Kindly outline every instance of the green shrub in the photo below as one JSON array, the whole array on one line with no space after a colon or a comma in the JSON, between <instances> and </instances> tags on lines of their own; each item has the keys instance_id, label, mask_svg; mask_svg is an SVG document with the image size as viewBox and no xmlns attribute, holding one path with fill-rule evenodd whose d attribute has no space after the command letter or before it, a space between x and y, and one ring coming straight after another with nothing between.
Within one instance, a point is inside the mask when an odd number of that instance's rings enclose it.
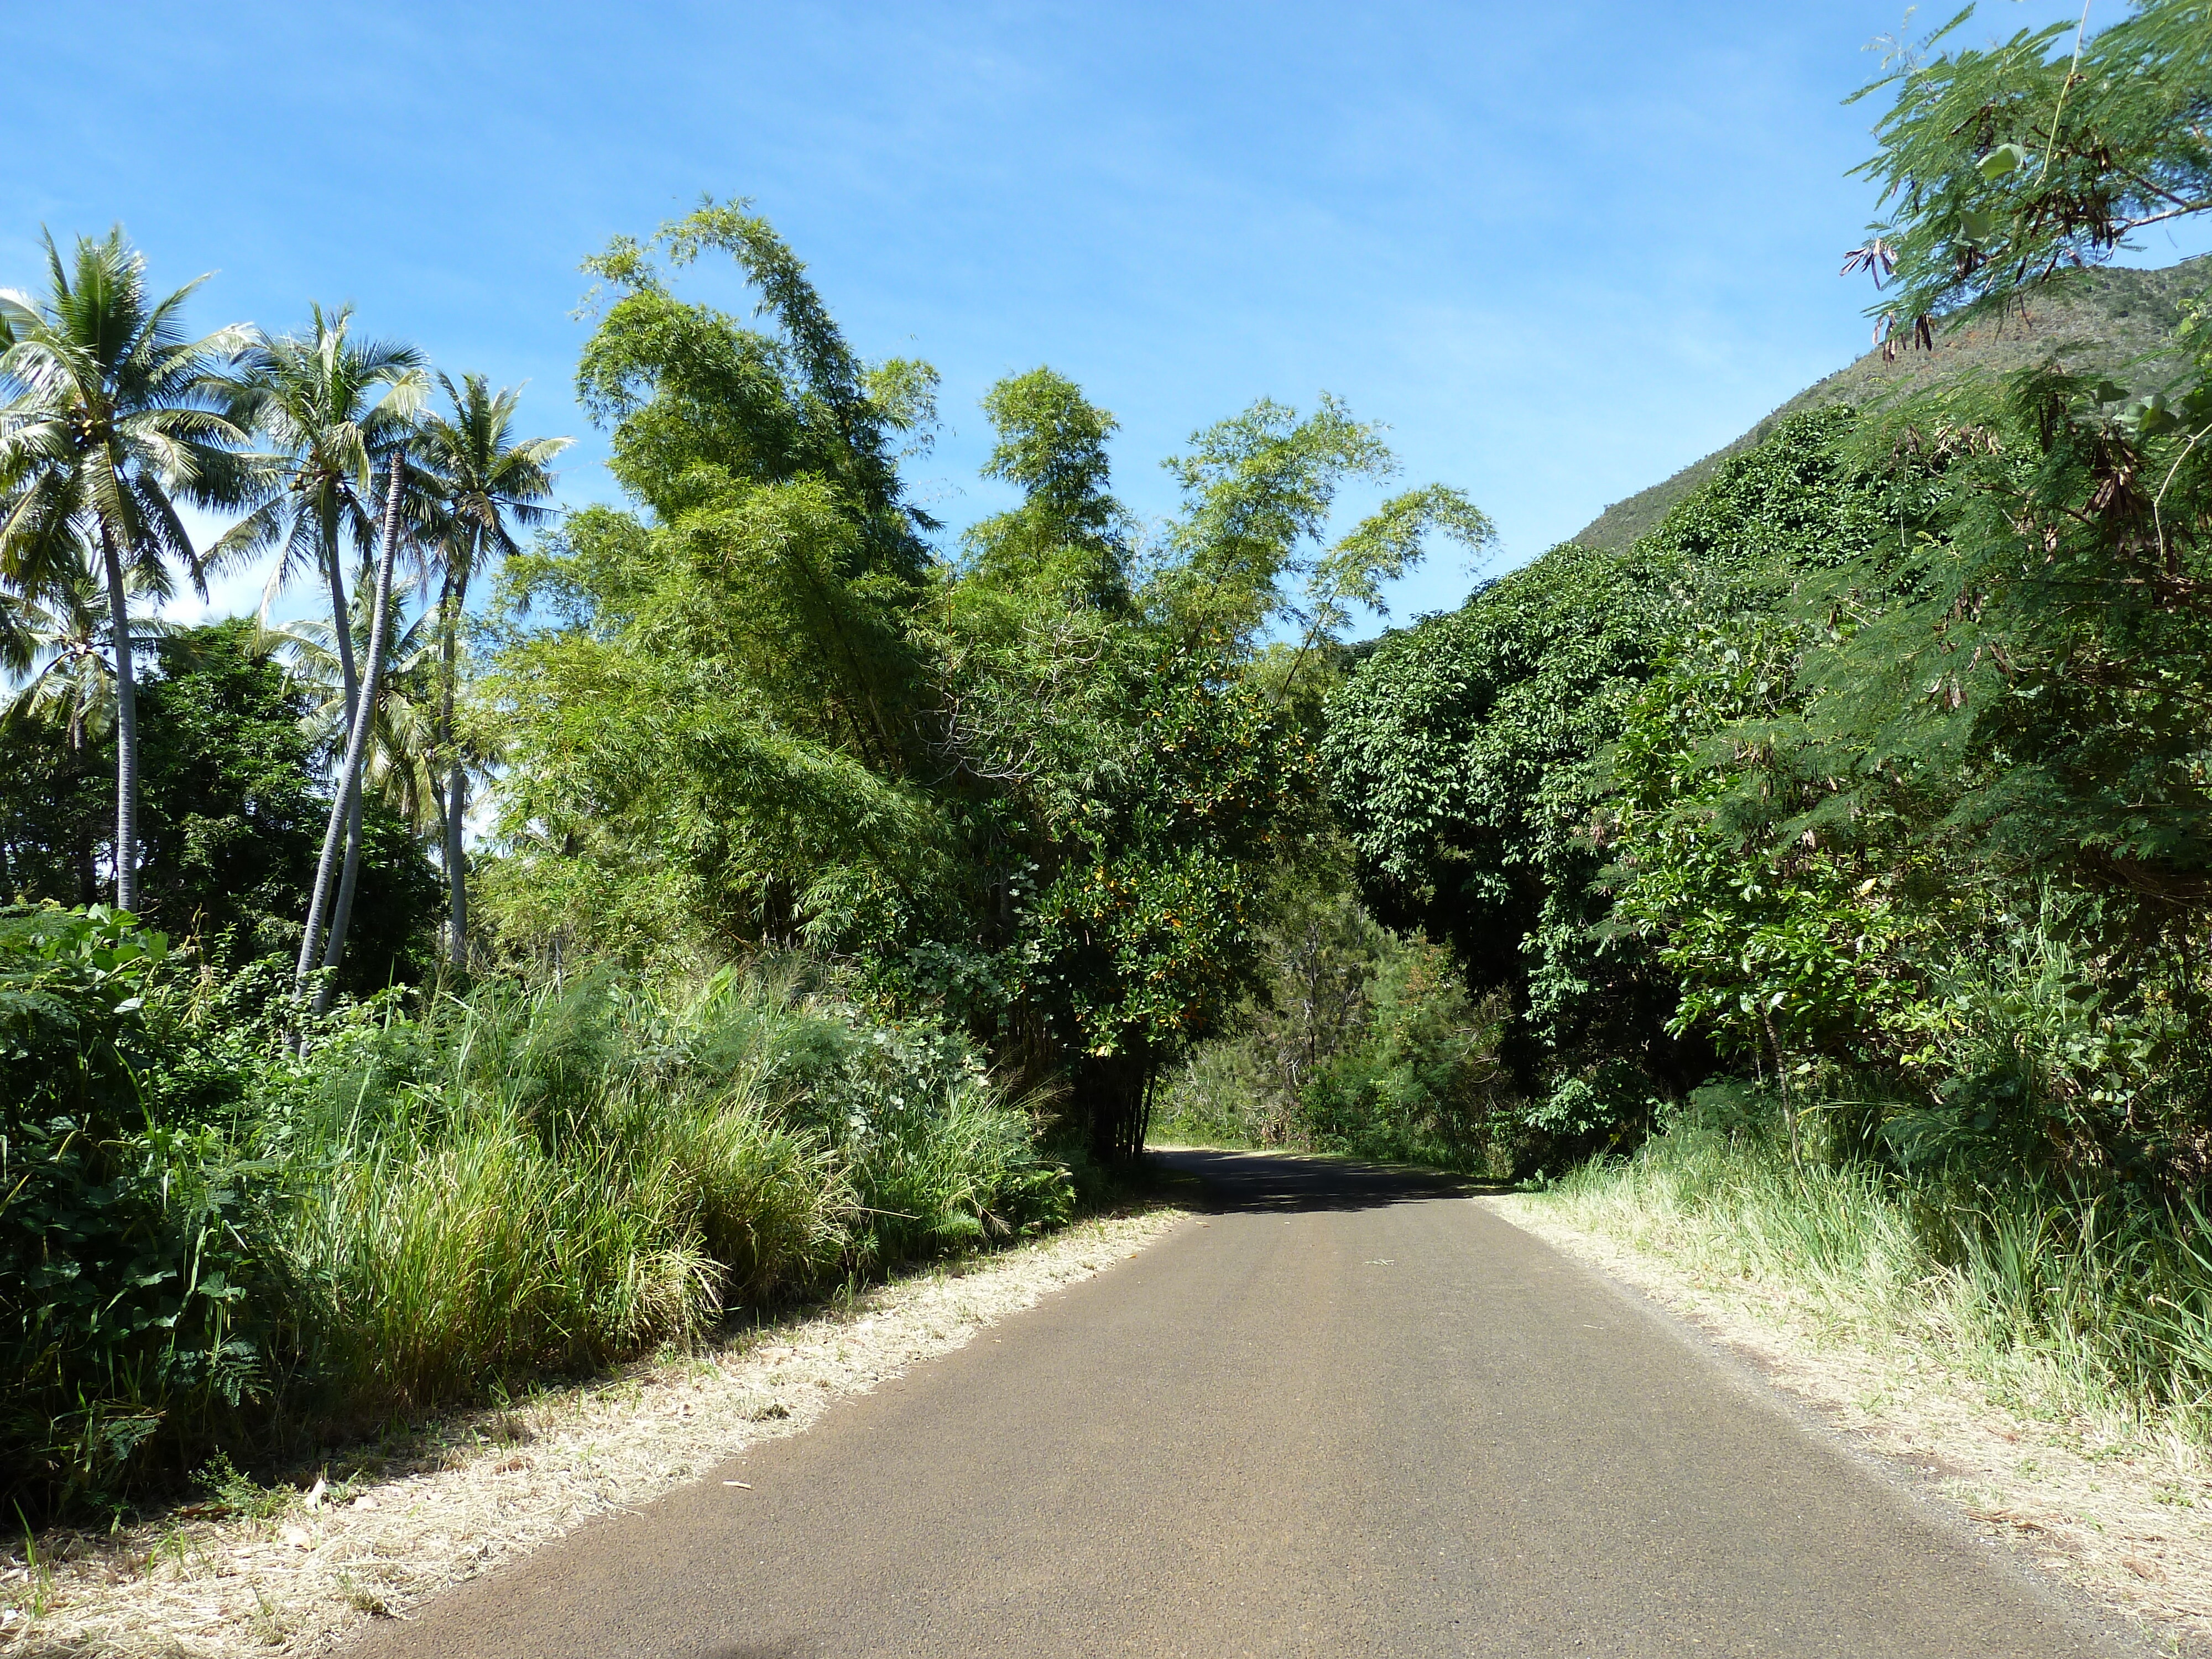
<instances>
[{"instance_id":1,"label":"green shrub","mask_svg":"<svg viewBox=\"0 0 2212 1659\"><path fill-rule=\"evenodd\" d=\"M235 1156L222 1130L185 1113L167 1122L149 1109L141 1085L179 1031L160 974L167 954L164 936L137 928L128 915L98 908L0 910L0 1362L8 1382L0 1415L0 1458L41 1508L111 1490L149 1462L165 1426L177 1442L205 1436L209 1419L235 1408L259 1385L261 1368L247 1317L252 1193L266 1171ZM200 1106L211 1080L199 1066L196 1089L169 1091Z\"/></svg>"},{"instance_id":2,"label":"green shrub","mask_svg":"<svg viewBox=\"0 0 2212 1659\"><path fill-rule=\"evenodd\" d=\"M1161 1133L1215 1145L1287 1146L1506 1174L1527 1134L1497 1055L1502 1002L1473 998L1449 952L1415 934L1400 938L1375 925L1347 895L1330 900L1295 907L1271 946L1267 1000L1247 1009L1234 1034L1200 1046L1166 1085Z\"/></svg>"},{"instance_id":3,"label":"green shrub","mask_svg":"<svg viewBox=\"0 0 2212 1659\"><path fill-rule=\"evenodd\" d=\"M305 1346L344 1415L421 1409L478 1393L488 1379L600 1364L661 1341L694 1337L736 1304L764 1304L813 1290L836 1273L1009 1237L1066 1216L1066 1174L1038 1156L1027 1119L1000 1101L965 1045L930 1027L869 1026L791 968L751 975L720 972L695 988L658 989L630 977L602 974L562 988L493 987L411 1020L396 1014L326 1048L318 1091L329 1178L300 1196L277 1241L289 1274L315 1307Z\"/></svg>"},{"instance_id":4,"label":"green shrub","mask_svg":"<svg viewBox=\"0 0 2212 1659\"><path fill-rule=\"evenodd\" d=\"M46 1515L177 1478L219 1450L250 1464L325 1437L699 1336L739 1306L773 1304L886 1264L1009 1240L1066 1219L1073 1204L1070 1170L1040 1150L1033 1115L991 1082L969 1044L934 1024L869 1018L799 960L667 983L609 971L548 987L494 981L409 1011L393 992L313 1023L304 1062L276 1028L299 1017L281 969L227 977L166 958L161 939L105 912L38 911L0 917L0 1036L8 1045L6 1140L0 1144L0 1305L11 1389L0 1419L11 1498Z\"/></svg>"}]
</instances>

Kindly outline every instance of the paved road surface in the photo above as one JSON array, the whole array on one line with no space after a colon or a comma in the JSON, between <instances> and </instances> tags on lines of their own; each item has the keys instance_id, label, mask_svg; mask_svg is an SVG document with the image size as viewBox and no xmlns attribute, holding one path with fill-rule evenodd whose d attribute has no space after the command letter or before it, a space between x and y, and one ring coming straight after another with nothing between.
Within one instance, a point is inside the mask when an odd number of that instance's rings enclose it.
<instances>
[{"instance_id":1,"label":"paved road surface","mask_svg":"<svg viewBox=\"0 0 2212 1659\"><path fill-rule=\"evenodd\" d=\"M1984 1546L1818 1437L1660 1317L1438 1182L1319 1161L1191 1152L1168 1160L1205 1181L1215 1212L948 1356L630 1516L611 1518L434 1602L411 1623L376 1626L356 1655L516 1659L781 1659L784 1656L1711 1656L2005 1657L2136 1652L2081 1624Z\"/></svg>"}]
</instances>

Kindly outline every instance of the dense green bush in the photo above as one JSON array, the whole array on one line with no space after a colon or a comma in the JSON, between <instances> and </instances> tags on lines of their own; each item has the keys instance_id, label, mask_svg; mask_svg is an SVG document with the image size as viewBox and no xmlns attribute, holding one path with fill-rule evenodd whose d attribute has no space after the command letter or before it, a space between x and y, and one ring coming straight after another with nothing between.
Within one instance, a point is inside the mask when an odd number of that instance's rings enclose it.
<instances>
[{"instance_id":1,"label":"dense green bush","mask_svg":"<svg viewBox=\"0 0 2212 1659\"><path fill-rule=\"evenodd\" d=\"M928 1022L884 1023L841 999L835 984L799 960L659 984L610 970L546 987L495 981L409 1010L392 993L311 1024L307 1058L244 1012L249 1000L298 1020L254 969L233 976L167 956L162 939L113 915L42 909L0 916L0 1014L8 1048L0 1304L9 1392L0 1437L10 1498L38 1513L84 1507L175 1477L219 1448L249 1461L527 1380L696 1337L742 1307L760 1308L895 1262L1012 1239L1068 1218L1071 1173L1040 1150L1034 1115L992 1083L965 1041Z\"/></svg>"},{"instance_id":2,"label":"dense green bush","mask_svg":"<svg viewBox=\"0 0 2212 1659\"><path fill-rule=\"evenodd\" d=\"M88 911L0 910L0 1365L8 1381L0 1414L0 1457L12 1472L9 1483L50 1498L106 1489L150 1455L150 1445L172 1420L199 1422L236 1405L262 1378L261 1354L250 1336L242 1263L263 1170L239 1154L205 1095L221 1068L192 1045L164 972L167 940L98 907ZM167 1091L168 1112L154 1109L163 1091L147 1087L173 1043L184 1053L181 1073L197 1086Z\"/></svg>"},{"instance_id":3,"label":"dense green bush","mask_svg":"<svg viewBox=\"0 0 2212 1659\"><path fill-rule=\"evenodd\" d=\"M1634 1140L1705 1078L1723 1068L1773 1079L1786 1095L1845 1073L1862 1078L1859 1152L1898 1166L1971 1162L1986 1177L2148 1183L2171 1199L2203 1191L2212 1173L2212 994L2201 945L2212 886L2212 820L2199 694L2212 641L2196 593L2212 497L2201 444L2099 384L2044 366L1861 413L1840 408L1784 421L1761 445L1727 459L1651 533L1618 554L1565 546L1375 648L1330 699L1323 758L1358 857L1361 892L1386 920L1417 921L1456 945L1477 989L1502 993L1510 1012L1500 1049L1522 1097L1516 1115L1547 1165ZM2185 380L2212 375L2212 326L2190 324ZM2033 524L2042 551L2023 565L2020 537ZM2163 503L2127 482L2156 475Z\"/></svg>"},{"instance_id":4,"label":"dense green bush","mask_svg":"<svg viewBox=\"0 0 2212 1659\"><path fill-rule=\"evenodd\" d=\"M1499 1050L1531 1112L1526 1127L1566 1152L1641 1131L1651 1098L1677 1097L1711 1069L1715 1054L1701 1023L1677 1021L1679 978L1650 936L1618 926L1603 822L1620 791L1612 757L1637 710L1651 703L1686 635L1723 621L1752 626L1793 600L1799 571L1825 568L1868 546L1884 529L1882 494L1839 444L1850 413L1836 410L1787 421L1759 447L1727 460L1652 533L1619 552L1563 544L1474 592L1462 607L1385 637L1330 696L1321 759L1356 857L1359 892L1386 923L1419 927L1455 947L1478 994L1502 994L1508 1013Z\"/></svg>"}]
</instances>

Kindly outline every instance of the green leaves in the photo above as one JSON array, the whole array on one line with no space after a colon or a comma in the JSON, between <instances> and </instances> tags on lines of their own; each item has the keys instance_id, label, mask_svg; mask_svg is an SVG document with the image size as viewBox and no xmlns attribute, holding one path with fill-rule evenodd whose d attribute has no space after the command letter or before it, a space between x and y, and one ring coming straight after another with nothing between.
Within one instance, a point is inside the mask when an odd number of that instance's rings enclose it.
<instances>
[{"instance_id":1,"label":"green leaves","mask_svg":"<svg viewBox=\"0 0 2212 1659\"><path fill-rule=\"evenodd\" d=\"M917 943L951 915L951 821L915 778L930 769L919 614L927 594L927 517L904 506L891 440L933 419L935 374L923 363L861 364L793 257L765 222L711 201L643 245L620 239L589 268L624 291L606 308L579 365L579 393L595 419L611 425L614 474L645 512L587 509L507 568L501 609L514 621L550 599L553 627L514 632L485 686L510 758L501 807L514 857L489 879L492 907L517 939L567 931L624 957L660 957L705 939L718 951L804 932L824 943ZM758 292L772 334L678 297L652 260L656 250L678 270L710 251L727 252Z\"/></svg>"},{"instance_id":2,"label":"green leaves","mask_svg":"<svg viewBox=\"0 0 2212 1659\"><path fill-rule=\"evenodd\" d=\"M1018 951L1023 991L1073 1052L1096 1057L1131 1056L1149 1066L1208 1033L1244 988L1256 957L1251 915L1279 830L1290 817L1302 758L1294 732L1251 684L1233 676L1220 659L1158 658L1127 664L1138 675L1122 687L1122 737L1129 746L1107 788L1054 828L1057 843L1039 849L1054 875L1025 907Z\"/></svg>"},{"instance_id":3,"label":"green leaves","mask_svg":"<svg viewBox=\"0 0 2212 1659\"><path fill-rule=\"evenodd\" d=\"M920 533L934 526L928 516L904 501L892 440L933 419L935 372L924 363L900 362L869 368L854 353L794 255L765 220L708 198L691 216L664 224L649 246L621 237L585 267L625 290L603 315L578 367L579 397L595 420L614 425L615 473L625 488L667 517L682 509L702 471L745 483L787 482L812 473L838 489L861 525L871 563L888 574L915 580L927 563ZM761 297L757 313L774 319L774 333L750 331L712 307L677 300L651 259L656 247L679 270L710 251L727 253Z\"/></svg>"},{"instance_id":4,"label":"green leaves","mask_svg":"<svg viewBox=\"0 0 2212 1659\"><path fill-rule=\"evenodd\" d=\"M1303 607L1311 628L1333 637L1352 620L1348 607L1357 605L1388 617L1382 585L1406 575L1425 556L1429 537L1438 534L1460 544L1472 558L1495 541L1495 530L1488 518L1461 490L1434 484L1394 496L1316 559Z\"/></svg>"},{"instance_id":5,"label":"green leaves","mask_svg":"<svg viewBox=\"0 0 2212 1659\"><path fill-rule=\"evenodd\" d=\"M1889 338L1932 344L1934 325L1947 315L2006 305L2026 289L2064 270L2105 261L2136 232L2212 208L2212 17L2198 0L2140 0L2130 13L2093 35L2063 21L1984 48L1956 48L1901 65L1856 96L1894 88L1895 101L1876 126L1880 151L1857 171L1877 184L1889 216L1870 227L1869 242L1845 267L1868 269L1881 287L1893 268L1893 289L1870 308ZM1935 48L1973 15L1971 6L1929 39Z\"/></svg>"},{"instance_id":6,"label":"green leaves","mask_svg":"<svg viewBox=\"0 0 2212 1659\"><path fill-rule=\"evenodd\" d=\"M1300 721L1314 700L1299 674L1440 537L1480 550L1492 527L1463 495L1437 486L1397 493L1347 536L1330 537L1338 492L1396 471L1379 431L1325 396L1309 415L1267 401L1199 434L1171 467L1185 488L1185 512L1140 559L1140 531L1110 491L1111 416L1047 367L1006 379L983 399L996 434L985 476L1019 489L1021 503L974 526L956 562L934 563L921 535L933 526L905 502L891 439L926 433L936 380L922 364L862 365L780 238L738 205L707 204L644 244L619 240L590 267L616 289L579 367L580 394L613 434L614 471L641 510L586 509L508 568L505 616L550 609L550 627L514 629L484 689L504 727L503 829L511 853L487 884L510 939L575 939L632 957L800 938L866 963L876 992L899 1006L935 997L1039 1062L1111 1070L1121 1097L1219 1018L1252 970L1249 904L1282 838L1316 817ZM773 326L753 330L677 294L667 275L712 249L733 258ZM1289 625L1297 646L1263 653L1266 632Z\"/></svg>"},{"instance_id":7,"label":"green leaves","mask_svg":"<svg viewBox=\"0 0 2212 1659\"><path fill-rule=\"evenodd\" d=\"M2164 392L2153 392L2132 401L2121 411L2120 421L2139 439L2154 438L2173 431L2182 422Z\"/></svg>"},{"instance_id":8,"label":"green leaves","mask_svg":"<svg viewBox=\"0 0 2212 1659\"><path fill-rule=\"evenodd\" d=\"M44 1108L82 1109L103 1091L123 1090L127 1099L129 1054L119 1047L142 1007L146 979L168 956L166 935L138 929L135 918L102 905L82 909L0 908L0 1040L9 1042L12 1064L0 1089L0 1112L14 1117ZM75 1057L64 1065L59 1044Z\"/></svg>"},{"instance_id":9,"label":"green leaves","mask_svg":"<svg viewBox=\"0 0 2212 1659\"><path fill-rule=\"evenodd\" d=\"M1267 622L1295 607L1285 578L1298 574L1308 548L1322 545L1337 492L1352 481L1387 482L1398 468L1376 426L1355 420L1341 401L1325 394L1309 416L1269 398L1193 436L1191 452L1164 463L1185 493L1185 514L1173 533L1181 561L1156 581L1157 599L1184 630L1221 629L1242 644L1249 643ZM1348 572L1366 567L1403 549L1403 538L1380 527L1341 561Z\"/></svg>"},{"instance_id":10,"label":"green leaves","mask_svg":"<svg viewBox=\"0 0 2212 1659\"><path fill-rule=\"evenodd\" d=\"M166 939L124 914L96 906L88 910L0 908L0 1364L9 1381L0 1431L10 1492L37 1506L108 1492L143 1461L169 1413L238 1402L262 1375L258 1349L241 1334L246 1295L233 1236L258 1168L237 1162L218 1129L163 1118L149 1079L164 1071L190 1072L201 1038L176 1016Z\"/></svg>"},{"instance_id":11,"label":"green leaves","mask_svg":"<svg viewBox=\"0 0 2212 1659\"><path fill-rule=\"evenodd\" d=\"M158 299L146 290L143 258L117 228L103 238L80 237L68 262L47 237L50 286L44 296L0 295L8 332L0 343L0 580L35 599L67 575L77 548L102 531L115 542L131 575L147 593L167 595L172 562L203 579L174 501L219 507L240 505L257 483L242 430L223 413L218 373L250 343L251 331L237 325L194 340L180 326L183 305L198 283Z\"/></svg>"},{"instance_id":12,"label":"green leaves","mask_svg":"<svg viewBox=\"0 0 2212 1659\"><path fill-rule=\"evenodd\" d=\"M1788 422L1765 447L1726 462L1712 483L1679 506L1658 532L1618 555L1566 544L1479 592L1458 611L1384 639L1330 699L1322 756L1332 796L1358 854L1362 890L1389 925L1416 923L1458 948L1476 988L1509 992L1516 1019L1507 1048L1525 1091L1542 1097L1553 1073L1632 1051L1663 1073L1677 1051L1665 1029L1674 1011L1674 986L1644 940L1619 927L1604 872L1611 850L1612 750L1653 740L1631 716L1646 685L1699 625L1770 607L1790 562L1817 564L1881 533L1881 514L1832 448L1843 414Z\"/></svg>"}]
</instances>

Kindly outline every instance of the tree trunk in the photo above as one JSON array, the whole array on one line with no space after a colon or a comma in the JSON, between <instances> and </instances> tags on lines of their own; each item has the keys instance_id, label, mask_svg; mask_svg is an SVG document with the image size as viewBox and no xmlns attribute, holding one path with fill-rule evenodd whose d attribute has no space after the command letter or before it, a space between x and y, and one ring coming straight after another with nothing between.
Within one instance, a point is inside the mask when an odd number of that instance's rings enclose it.
<instances>
[{"instance_id":1,"label":"tree trunk","mask_svg":"<svg viewBox=\"0 0 2212 1659\"><path fill-rule=\"evenodd\" d=\"M1771 1012L1762 1006L1760 1013L1777 1064L1777 1081L1788 1139L1791 1164L1795 1166L1801 1163L1798 1118L1792 1100L1784 1054Z\"/></svg>"},{"instance_id":2,"label":"tree trunk","mask_svg":"<svg viewBox=\"0 0 2212 1659\"><path fill-rule=\"evenodd\" d=\"M1109 1057L1085 1057L1077 1074L1078 1096L1088 1114L1091 1154L1103 1164L1130 1164L1142 1157L1153 1066L1148 1056L1121 1054Z\"/></svg>"},{"instance_id":3,"label":"tree trunk","mask_svg":"<svg viewBox=\"0 0 2212 1659\"><path fill-rule=\"evenodd\" d=\"M343 955L357 885L362 848L362 800L357 789L347 821L343 861L337 896L331 908L325 964L334 967ZM334 527L325 550L332 602L333 638L341 669L347 729L349 734L360 708L360 684L350 634L350 618L345 596Z\"/></svg>"},{"instance_id":4,"label":"tree trunk","mask_svg":"<svg viewBox=\"0 0 2212 1659\"><path fill-rule=\"evenodd\" d=\"M356 713L358 699L358 678L350 634L349 617L338 556L334 526L323 550L332 606L332 638L340 664L346 720L349 731Z\"/></svg>"},{"instance_id":5,"label":"tree trunk","mask_svg":"<svg viewBox=\"0 0 2212 1659\"><path fill-rule=\"evenodd\" d=\"M335 967L343 952L357 884L362 853L363 804L363 791L357 784L349 815L337 893L332 907L325 965Z\"/></svg>"},{"instance_id":6,"label":"tree trunk","mask_svg":"<svg viewBox=\"0 0 2212 1659\"><path fill-rule=\"evenodd\" d=\"M441 597L441 706L437 740L440 753L448 757L451 775L444 793L443 861L449 887L448 951L450 966L456 974L465 971L467 964L465 862L463 843L466 791L465 772L456 743L455 713L457 696L457 635L464 594L449 570Z\"/></svg>"},{"instance_id":7,"label":"tree trunk","mask_svg":"<svg viewBox=\"0 0 2212 1659\"><path fill-rule=\"evenodd\" d=\"M109 596L117 694L117 823L115 849L116 905L119 910L135 912L139 897L137 870L138 757L134 669L123 565L112 532L103 524L100 537Z\"/></svg>"},{"instance_id":8,"label":"tree trunk","mask_svg":"<svg viewBox=\"0 0 2212 1659\"><path fill-rule=\"evenodd\" d=\"M382 666L392 578L399 533L399 513L404 472L404 455L395 454L391 464L391 483L382 531L367 672L349 729L349 738L329 817L295 977L302 988L318 960L325 905L330 902L341 841L356 816L377 683ZM342 939L332 937L333 951L321 964L334 974L342 959ZM317 994L315 1007L319 1013L329 1004L330 981L327 976Z\"/></svg>"},{"instance_id":9,"label":"tree trunk","mask_svg":"<svg viewBox=\"0 0 2212 1659\"><path fill-rule=\"evenodd\" d=\"M73 854L80 905L88 908L98 902L99 893L95 852L95 831L93 821L83 813L73 813ZM69 733L71 763L69 776L71 793L93 769L87 763L85 753L85 733L81 714L72 714Z\"/></svg>"},{"instance_id":10,"label":"tree trunk","mask_svg":"<svg viewBox=\"0 0 2212 1659\"><path fill-rule=\"evenodd\" d=\"M445 860L450 884L449 942L451 967L458 973L467 968L467 908L465 856L463 843L466 782L463 767L457 760L453 765L447 802Z\"/></svg>"}]
</instances>

